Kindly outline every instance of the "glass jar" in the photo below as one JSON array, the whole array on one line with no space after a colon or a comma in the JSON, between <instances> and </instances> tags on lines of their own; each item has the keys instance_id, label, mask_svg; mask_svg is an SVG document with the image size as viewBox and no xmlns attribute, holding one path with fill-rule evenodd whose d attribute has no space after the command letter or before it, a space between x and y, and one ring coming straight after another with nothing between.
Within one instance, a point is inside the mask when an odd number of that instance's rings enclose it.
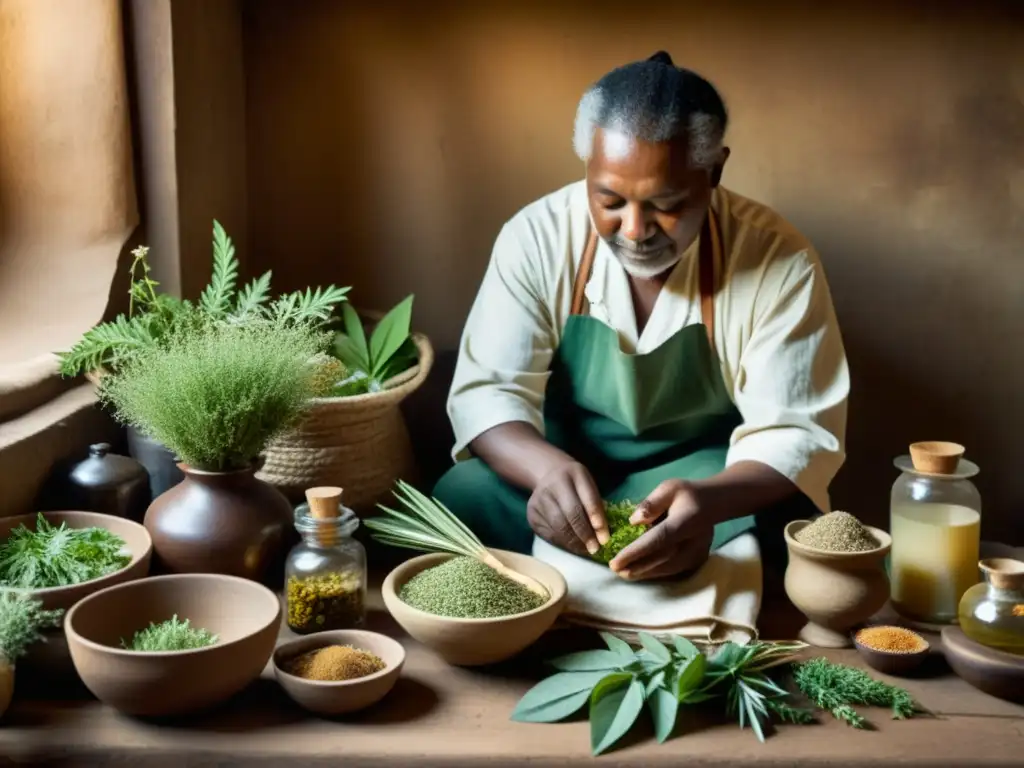
<instances>
[{"instance_id":1,"label":"glass jar","mask_svg":"<svg viewBox=\"0 0 1024 768\"><path fill-rule=\"evenodd\" d=\"M301 634L321 631L360 627L365 621L367 571L365 547L351 536L359 526L359 519L351 509L342 506L334 517L313 517L308 504L300 504L294 512L295 527L303 540L289 552L285 567L285 585L287 624L292 631Z\"/></svg>"},{"instance_id":2,"label":"glass jar","mask_svg":"<svg viewBox=\"0 0 1024 768\"><path fill-rule=\"evenodd\" d=\"M972 462L958 457L941 471L924 460L905 455L895 459L895 466L903 472L891 488L890 531L892 539L890 563L891 599L894 608L904 617L922 622L944 624L956 622L961 597L977 580L980 543L981 497L971 478L978 474L980 468Z\"/></svg>"},{"instance_id":3,"label":"glass jar","mask_svg":"<svg viewBox=\"0 0 1024 768\"><path fill-rule=\"evenodd\" d=\"M994 558L978 563L985 580L973 586L964 593L959 606L959 620L962 631L971 639L985 646L1019 655L1024 655L1024 562L1005 558Z\"/></svg>"}]
</instances>

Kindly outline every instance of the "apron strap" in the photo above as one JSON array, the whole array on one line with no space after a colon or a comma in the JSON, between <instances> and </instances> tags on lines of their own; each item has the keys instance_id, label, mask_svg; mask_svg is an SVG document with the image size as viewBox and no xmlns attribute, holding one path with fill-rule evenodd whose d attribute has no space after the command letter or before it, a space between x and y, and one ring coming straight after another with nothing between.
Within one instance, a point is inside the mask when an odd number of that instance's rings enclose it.
<instances>
[{"instance_id":1,"label":"apron strap","mask_svg":"<svg viewBox=\"0 0 1024 768\"><path fill-rule=\"evenodd\" d=\"M709 206L708 213L703 223L700 236L698 270L702 320L706 327L708 338L713 351L715 347L714 336L714 299L716 280L716 261L722 261L715 256L722 253L721 235L717 218L713 211ZM583 315L585 303L585 289L592 273L598 240L597 232L588 226L588 239L574 281L570 315Z\"/></svg>"}]
</instances>

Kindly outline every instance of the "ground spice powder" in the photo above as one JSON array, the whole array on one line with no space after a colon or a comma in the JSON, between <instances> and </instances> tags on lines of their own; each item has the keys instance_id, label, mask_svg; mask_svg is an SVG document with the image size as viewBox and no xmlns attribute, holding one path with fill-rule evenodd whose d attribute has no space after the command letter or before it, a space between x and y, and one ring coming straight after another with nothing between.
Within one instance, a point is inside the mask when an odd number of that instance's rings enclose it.
<instances>
[{"instance_id":1,"label":"ground spice powder","mask_svg":"<svg viewBox=\"0 0 1024 768\"><path fill-rule=\"evenodd\" d=\"M861 629L855 636L858 643L877 651L900 654L909 654L921 652L927 648L927 642L915 633L902 627L888 626L874 626Z\"/></svg>"},{"instance_id":2,"label":"ground spice powder","mask_svg":"<svg viewBox=\"0 0 1024 768\"><path fill-rule=\"evenodd\" d=\"M818 518L795 534L796 541L808 547L829 551L850 553L878 549L879 543L872 533L851 514L841 511L834 511Z\"/></svg>"},{"instance_id":3,"label":"ground spice powder","mask_svg":"<svg viewBox=\"0 0 1024 768\"><path fill-rule=\"evenodd\" d=\"M413 607L435 615L456 618L494 618L519 614L538 608L545 602L545 598L501 574L475 557L456 557L420 572L403 585L399 592L399 598Z\"/></svg>"},{"instance_id":4,"label":"ground spice powder","mask_svg":"<svg viewBox=\"0 0 1024 768\"><path fill-rule=\"evenodd\" d=\"M338 645L331 645L301 655L292 660L286 667L286 672L308 680L334 682L361 678L382 670L386 667L385 663L374 654L348 646Z\"/></svg>"}]
</instances>

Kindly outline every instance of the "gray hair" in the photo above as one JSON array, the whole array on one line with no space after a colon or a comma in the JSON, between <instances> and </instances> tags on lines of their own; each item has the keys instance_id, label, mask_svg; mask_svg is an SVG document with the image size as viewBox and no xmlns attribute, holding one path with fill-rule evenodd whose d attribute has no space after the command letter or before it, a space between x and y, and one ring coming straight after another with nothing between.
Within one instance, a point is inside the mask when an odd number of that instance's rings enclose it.
<instances>
[{"instance_id":1,"label":"gray hair","mask_svg":"<svg viewBox=\"0 0 1024 768\"><path fill-rule=\"evenodd\" d=\"M687 138L691 166L709 170L721 160L727 115L722 99L710 83L695 73L674 66L668 54L660 52L648 60L627 64L608 73L587 90L579 103L575 122L573 144L577 156L586 162L592 153L594 134L597 128L616 131L631 138L654 142L669 141L683 136Z\"/></svg>"}]
</instances>

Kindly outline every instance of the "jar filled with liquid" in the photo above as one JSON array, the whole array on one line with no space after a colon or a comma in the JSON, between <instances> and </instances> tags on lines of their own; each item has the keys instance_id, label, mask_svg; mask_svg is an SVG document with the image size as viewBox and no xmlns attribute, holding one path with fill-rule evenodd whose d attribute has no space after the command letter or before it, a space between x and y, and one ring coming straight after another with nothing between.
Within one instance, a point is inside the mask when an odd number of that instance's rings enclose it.
<instances>
[{"instance_id":1,"label":"jar filled with liquid","mask_svg":"<svg viewBox=\"0 0 1024 768\"><path fill-rule=\"evenodd\" d=\"M1024 562L1003 557L980 561L979 566L985 580L968 589L961 600L959 608L959 620L962 630L966 636L987 647L1024 656Z\"/></svg>"},{"instance_id":2,"label":"jar filled with liquid","mask_svg":"<svg viewBox=\"0 0 1024 768\"><path fill-rule=\"evenodd\" d=\"M891 490L890 531L892 539L890 567L891 599L894 608L904 617L927 623L945 624L957 621L959 604L965 592L979 581L978 565L980 545L981 497L971 478L979 473L977 465L963 458L963 447L950 443L918 443L911 446L911 454L896 458L895 465L902 473Z\"/></svg>"}]
</instances>

